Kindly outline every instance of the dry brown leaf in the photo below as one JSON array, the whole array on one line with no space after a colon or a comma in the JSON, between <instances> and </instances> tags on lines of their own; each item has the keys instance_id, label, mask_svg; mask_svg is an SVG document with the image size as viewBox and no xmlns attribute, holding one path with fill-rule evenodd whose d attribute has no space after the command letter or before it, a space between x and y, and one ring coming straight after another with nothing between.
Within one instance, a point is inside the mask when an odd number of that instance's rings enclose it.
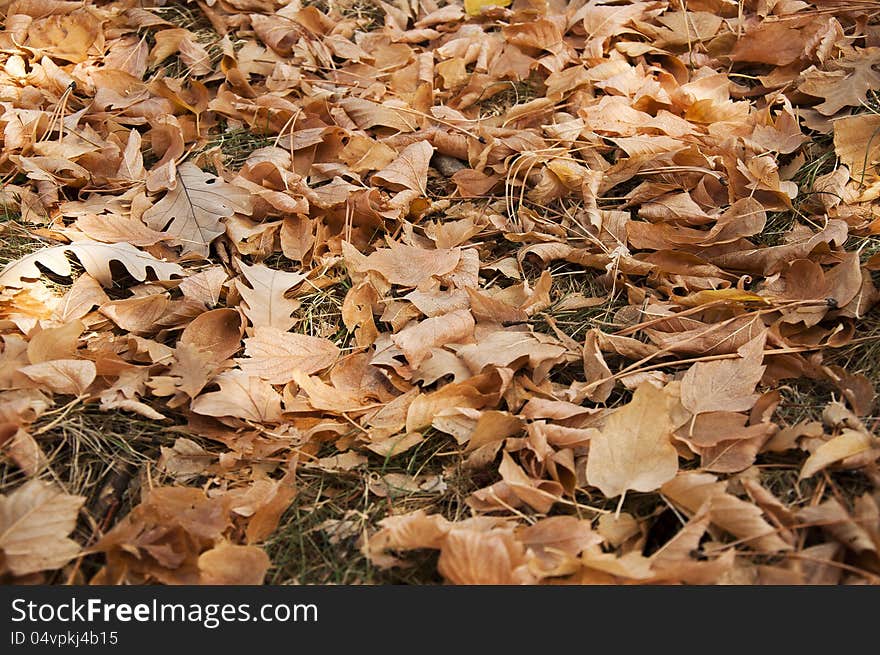
<instances>
[{"instance_id":1,"label":"dry brown leaf","mask_svg":"<svg viewBox=\"0 0 880 655\"><path fill-rule=\"evenodd\" d=\"M41 264L60 276L70 276L72 272L70 264L64 254L69 251L75 254L88 273L105 287L112 286L111 261L117 261L123 264L130 274L140 281L146 280L149 269L160 279L169 280L173 276L183 276L183 269L177 264L164 262L124 242L108 244L84 240L67 245L50 247L38 250L7 265L0 273L0 285L19 287L24 280L37 280L43 275L36 263Z\"/></svg>"},{"instance_id":2,"label":"dry brown leaf","mask_svg":"<svg viewBox=\"0 0 880 655\"><path fill-rule=\"evenodd\" d=\"M450 583L460 585L506 585L527 583L532 581L532 577L525 567L525 555L523 546L515 540L510 532L494 531L482 532L464 529L451 529L446 536L436 568Z\"/></svg>"},{"instance_id":3,"label":"dry brown leaf","mask_svg":"<svg viewBox=\"0 0 880 655\"><path fill-rule=\"evenodd\" d=\"M143 220L149 227L169 235L171 244L181 246L184 253L194 253L207 257L211 242L226 231L221 219L230 217L236 212L249 215L252 210L250 194L245 190L225 182L220 178L205 173L193 164L186 162L177 167L177 184L158 202L144 213Z\"/></svg>"},{"instance_id":4,"label":"dry brown leaf","mask_svg":"<svg viewBox=\"0 0 880 655\"><path fill-rule=\"evenodd\" d=\"M230 544L225 542L201 554L198 559L198 566L200 574L199 584L212 585L258 585L262 584L271 563L267 554L261 549L255 546L246 546Z\"/></svg>"},{"instance_id":5,"label":"dry brown leaf","mask_svg":"<svg viewBox=\"0 0 880 655\"><path fill-rule=\"evenodd\" d=\"M26 376L36 383L42 385L52 392L57 393L78 396L82 396L95 379L98 372L94 363L87 360L62 359L60 360L47 361L20 368L19 372Z\"/></svg>"},{"instance_id":6,"label":"dry brown leaf","mask_svg":"<svg viewBox=\"0 0 880 655\"><path fill-rule=\"evenodd\" d=\"M76 524L79 511L85 501L84 497L67 494L54 484L39 480L30 480L7 495L0 495L0 550L3 554L3 568L18 576L45 570L55 570L67 563L80 552L81 546L69 537Z\"/></svg>"},{"instance_id":7,"label":"dry brown leaf","mask_svg":"<svg viewBox=\"0 0 880 655\"><path fill-rule=\"evenodd\" d=\"M831 465L847 458L870 450L878 445L874 437L864 432L849 429L845 429L841 434L820 445L804 463L799 475L800 479L808 478Z\"/></svg>"},{"instance_id":8,"label":"dry brown leaf","mask_svg":"<svg viewBox=\"0 0 880 655\"><path fill-rule=\"evenodd\" d=\"M472 340L475 323L473 317L468 310L457 310L446 314L432 318L428 318L416 324L409 325L398 333L392 336L392 340L404 353L410 365L417 368L430 354L431 350L435 347L464 342Z\"/></svg>"},{"instance_id":9,"label":"dry brown leaf","mask_svg":"<svg viewBox=\"0 0 880 655\"><path fill-rule=\"evenodd\" d=\"M241 371L228 371L213 380L220 386L220 390L200 395L192 402L192 411L203 415L219 417L234 417L259 422L278 422L281 418L281 397L268 383Z\"/></svg>"},{"instance_id":10,"label":"dry brown leaf","mask_svg":"<svg viewBox=\"0 0 880 655\"><path fill-rule=\"evenodd\" d=\"M636 391L631 402L612 413L598 435L592 436L586 474L589 484L598 487L607 498L616 497L631 489L644 492L656 490L675 476L678 470L678 454L671 442L673 426L670 407L673 401L669 393L650 384L643 384Z\"/></svg>"},{"instance_id":11,"label":"dry brown leaf","mask_svg":"<svg viewBox=\"0 0 880 655\"><path fill-rule=\"evenodd\" d=\"M763 374L766 367L762 365L764 340L762 335L741 347L738 352L742 356L738 359L703 362L698 362L689 369L682 380L682 405L695 415L707 412L720 411L745 411L751 409L758 397L754 391Z\"/></svg>"},{"instance_id":12,"label":"dry brown leaf","mask_svg":"<svg viewBox=\"0 0 880 655\"><path fill-rule=\"evenodd\" d=\"M389 188L395 190L407 189L418 192L422 195L427 195L426 189L429 163L435 148L427 141L420 141L406 147L387 167L373 174L371 181L385 184Z\"/></svg>"},{"instance_id":13,"label":"dry brown leaf","mask_svg":"<svg viewBox=\"0 0 880 655\"><path fill-rule=\"evenodd\" d=\"M285 332L297 321L291 315L300 305L298 300L285 296L286 292L306 279L306 274L284 272L269 268L261 264L250 265L240 262L243 277L250 286L236 279L235 284L245 303L242 309L254 328L263 327L272 327Z\"/></svg>"},{"instance_id":14,"label":"dry brown leaf","mask_svg":"<svg viewBox=\"0 0 880 655\"><path fill-rule=\"evenodd\" d=\"M293 380L293 371L300 371L308 375L324 370L333 364L340 355L339 348L326 339L281 331L273 327L259 327L254 332L254 336L245 340L245 357L236 360L244 373L262 378L272 384L284 384Z\"/></svg>"},{"instance_id":15,"label":"dry brown leaf","mask_svg":"<svg viewBox=\"0 0 880 655\"><path fill-rule=\"evenodd\" d=\"M347 242L343 242L343 253L346 259L346 264L354 271L359 272L374 271L380 273L389 283L407 287L416 287L435 276L439 277L453 272L461 258L461 252L458 248L445 250L429 250L393 242L389 242L389 248L376 250L366 258Z\"/></svg>"}]
</instances>

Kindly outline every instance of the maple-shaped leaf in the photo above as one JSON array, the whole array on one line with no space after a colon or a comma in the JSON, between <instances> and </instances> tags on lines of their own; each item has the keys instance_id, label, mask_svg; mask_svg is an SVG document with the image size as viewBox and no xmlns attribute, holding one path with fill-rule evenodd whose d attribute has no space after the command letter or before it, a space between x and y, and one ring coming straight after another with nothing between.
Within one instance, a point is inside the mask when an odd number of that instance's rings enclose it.
<instances>
[{"instance_id":1,"label":"maple-shaped leaf","mask_svg":"<svg viewBox=\"0 0 880 655\"><path fill-rule=\"evenodd\" d=\"M184 253L194 253L204 256L208 256L210 243L226 231L221 219L230 217L236 212L249 215L252 210L250 193L217 177L204 172L192 163L186 162L177 167L177 185L166 193L162 199L144 213L143 220L150 227L173 237L171 244L182 246Z\"/></svg>"},{"instance_id":2,"label":"maple-shaped leaf","mask_svg":"<svg viewBox=\"0 0 880 655\"><path fill-rule=\"evenodd\" d=\"M79 553L81 546L68 537L75 527L79 510L85 501L84 497L67 494L54 484L39 480L31 480L7 495L0 495L0 550L3 554L0 570L6 569L15 575L24 575L38 571L59 569Z\"/></svg>"},{"instance_id":3,"label":"maple-shaped leaf","mask_svg":"<svg viewBox=\"0 0 880 655\"><path fill-rule=\"evenodd\" d=\"M698 362L686 372L682 380L682 405L695 415L715 411L726 411L737 412L751 409L758 397L754 389L762 377L766 367L762 365L765 336L763 334L740 348L738 352L741 356L739 359L704 362Z\"/></svg>"},{"instance_id":4,"label":"maple-shaped leaf","mask_svg":"<svg viewBox=\"0 0 880 655\"><path fill-rule=\"evenodd\" d=\"M281 416L281 396L265 381L240 371L227 371L213 380L220 386L220 390L198 396L193 402L191 407L193 412L204 415L218 417L232 417L255 421L261 423L279 421Z\"/></svg>"},{"instance_id":5,"label":"maple-shaped leaf","mask_svg":"<svg viewBox=\"0 0 880 655\"><path fill-rule=\"evenodd\" d=\"M152 270L158 279L169 280L175 275L184 276L184 269L177 264L162 261L124 242L109 244L85 240L66 245L50 247L38 250L9 264L0 271L0 286L20 287L23 281L40 279L42 272L37 263L62 276L71 276L72 272L71 266L64 253L72 252L79 260L88 273L105 287L110 287L112 283L111 262L116 261L121 263L136 280L143 281L147 279L147 269Z\"/></svg>"},{"instance_id":6,"label":"maple-shaped leaf","mask_svg":"<svg viewBox=\"0 0 880 655\"><path fill-rule=\"evenodd\" d=\"M678 470L678 458L676 450L671 441L671 435L674 427L670 409L672 400L669 393L645 382L636 391L631 402L612 413L601 432L591 439L586 473L589 484L597 487L609 498L618 496L631 489L644 492L653 491L674 477Z\"/></svg>"},{"instance_id":7,"label":"maple-shaped leaf","mask_svg":"<svg viewBox=\"0 0 880 655\"><path fill-rule=\"evenodd\" d=\"M799 91L825 100L814 108L825 116L831 116L847 106L858 107L865 102L867 94L870 90L880 88L880 73L876 68L880 63L880 48L873 47L864 49L855 48L843 57L829 62L828 66L831 70L823 71L813 68L804 72L804 80L799 87Z\"/></svg>"},{"instance_id":8,"label":"maple-shaped leaf","mask_svg":"<svg viewBox=\"0 0 880 655\"><path fill-rule=\"evenodd\" d=\"M250 286L236 279L235 284L246 305L242 309L254 328L263 327L273 327L285 333L297 321L290 316L300 305L300 301L285 296L286 292L306 279L306 274L285 272L269 268L261 264L249 265L239 262L243 276Z\"/></svg>"},{"instance_id":9,"label":"maple-shaped leaf","mask_svg":"<svg viewBox=\"0 0 880 655\"><path fill-rule=\"evenodd\" d=\"M339 348L327 339L281 331L272 327L260 327L255 330L254 337L245 340L245 353L248 357L237 360L242 370L249 375L254 375L267 381L272 384L284 384L293 380L294 371L299 370L306 374L312 374L325 369L335 362L340 353Z\"/></svg>"}]
</instances>

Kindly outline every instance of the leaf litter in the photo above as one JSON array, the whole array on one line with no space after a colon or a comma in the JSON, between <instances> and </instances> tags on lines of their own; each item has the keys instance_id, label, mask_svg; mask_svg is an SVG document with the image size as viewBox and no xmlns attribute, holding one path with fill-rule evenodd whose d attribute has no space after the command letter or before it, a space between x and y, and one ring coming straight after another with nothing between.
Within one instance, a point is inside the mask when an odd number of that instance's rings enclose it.
<instances>
[{"instance_id":1,"label":"leaf litter","mask_svg":"<svg viewBox=\"0 0 880 655\"><path fill-rule=\"evenodd\" d=\"M870 4L734 3L465 1L178 3L164 6L19 0L6 6L2 61L3 268L0 272L0 567L4 582L247 584L271 582L448 582L456 584L836 584L880 581L880 444L876 432L878 254L880 22Z\"/></svg>"}]
</instances>

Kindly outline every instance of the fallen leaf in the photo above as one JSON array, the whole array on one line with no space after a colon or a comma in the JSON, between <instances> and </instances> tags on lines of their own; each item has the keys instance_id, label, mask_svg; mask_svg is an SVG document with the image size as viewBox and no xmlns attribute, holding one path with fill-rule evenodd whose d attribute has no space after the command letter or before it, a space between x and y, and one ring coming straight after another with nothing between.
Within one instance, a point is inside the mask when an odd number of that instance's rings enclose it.
<instances>
[{"instance_id":1,"label":"fallen leaf","mask_svg":"<svg viewBox=\"0 0 880 655\"><path fill-rule=\"evenodd\" d=\"M184 253L195 253L207 257L211 242L226 231L221 219L230 217L236 212L249 215L252 211L250 194L245 190L225 182L218 177L207 174L193 164L187 162L177 166L177 184L157 203L143 214L143 219L148 226L171 237L171 243L182 247Z\"/></svg>"},{"instance_id":2,"label":"fallen leaf","mask_svg":"<svg viewBox=\"0 0 880 655\"><path fill-rule=\"evenodd\" d=\"M46 387L54 393L81 396L96 378L97 373L95 364L87 360L63 359L43 362L20 368L19 372L25 375L33 381Z\"/></svg>"},{"instance_id":3,"label":"fallen leaf","mask_svg":"<svg viewBox=\"0 0 880 655\"><path fill-rule=\"evenodd\" d=\"M258 327L254 332L254 336L245 340L245 357L236 360L244 373L261 378L272 384L284 384L293 380L293 370L309 375L325 369L332 365L340 355L340 349L327 339L280 331L273 327Z\"/></svg>"},{"instance_id":4,"label":"fallen leaf","mask_svg":"<svg viewBox=\"0 0 880 655\"><path fill-rule=\"evenodd\" d=\"M86 498L65 493L54 484L38 480L30 480L6 495L0 495L0 549L3 553L3 568L18 576L26 575L37 571L58 569L75 557L81 550L80 545L68 537L76 526L78 514Z\"/></svg>"},{"instance_id":5,"label":"fallen leaf","mask_svg":"<svg viewBox=\"0 0 880 655\"><path fill-rule=\"evenodd\" d=\"M846 429L839 435L820 445L804 463L798 479L808 478L831 465L847 458L864 452L876 447L876 439L867 433L850 429Z\"/></svg>"},{"instance_id":6,"label":"fallen leaf","mask_svg":"<svg viewBox=\"0 0 880 655\"><path fill-rule=\"evenodd\" d=\"M643 492L654 491L673 478L678 470L678 455L671 441L673 426L670 414L670 395L650 384L643 384L636 391L631 402L612 413L599 434L592 437L586 475L590 485L598 487L607 498L617 497L630 489Z\"/></svg>"},{"instance_id":7,"label":"fallen leaf","mask_svg":"<svg viewBox=\"0 0 880 655\"><path fill-rule=\"evenodd\" d=\"M745 411L751 409L758 397L754 391L763 374L766 367L762 365L764 337L757 337L739 349L740 358L733 360L724 360L695 363L685 374L682 380L682 405L695 415L707 412L720 411Z\"/></svg>"}]
</instances>

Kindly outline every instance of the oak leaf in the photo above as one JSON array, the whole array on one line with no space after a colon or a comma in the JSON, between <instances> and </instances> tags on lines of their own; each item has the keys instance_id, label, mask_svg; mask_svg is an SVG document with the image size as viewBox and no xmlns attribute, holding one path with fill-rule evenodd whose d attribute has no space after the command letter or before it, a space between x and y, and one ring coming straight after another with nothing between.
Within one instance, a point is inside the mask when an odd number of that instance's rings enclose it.
<instances>
[{"instance_id":1,"label":"oak leaf","mask_svg":"<svg viewBox=\"0 0 880 655\"><path fill-rule=\"evenodd\" d=\"M230 217L236 212L249 215L252 211L251 196L247 191L206 173L193 164L186 162L177 167L177 185L166 193L162 199L144 213L143 219L149 227L170 235L172 244L182 246L184 253L194 253L204 256L208 256L210 243L226 231L221 219Z\"/></svg>"},{"instance_id":2,"label":"oak leaf","mask_svg":"<svg viewBox=\"0 0 880 655\"><path fill-rule=\"evenodd\" d=\"M290 316L301 305L298 300L285 296L286 292L306 279L306 274L285 272L269 268L261 264L250 265L240 262L242 275L250 286L236 279L235 284L245 304L242 308L254 328L263 327L272 327L285 332L297 321Z\"/></svg>"},{"instance_id":3,"label":"oak leaf","mask_svg":"<svg viewBox=\"0 0 880 655\"><path fill-rule=\"evenodd\" d=\"M147 269L151 270L160 280L170 280L173 275L183 276L184 271L178 264L161 261L125 242L106 244L93 241L83 240L66 245L50 247L38 250L7 265L0 273L0 286L20 287L23 280L36 280L42 276L42 271L38 268L37 263L62 276L71 276L72 269L64 254L69 251L75 255L88 273L105 287L112 286L112 275L110 265L112 261L119 261L136 280L143 281L147 279Z\"/></svg>"}]
</instances>

